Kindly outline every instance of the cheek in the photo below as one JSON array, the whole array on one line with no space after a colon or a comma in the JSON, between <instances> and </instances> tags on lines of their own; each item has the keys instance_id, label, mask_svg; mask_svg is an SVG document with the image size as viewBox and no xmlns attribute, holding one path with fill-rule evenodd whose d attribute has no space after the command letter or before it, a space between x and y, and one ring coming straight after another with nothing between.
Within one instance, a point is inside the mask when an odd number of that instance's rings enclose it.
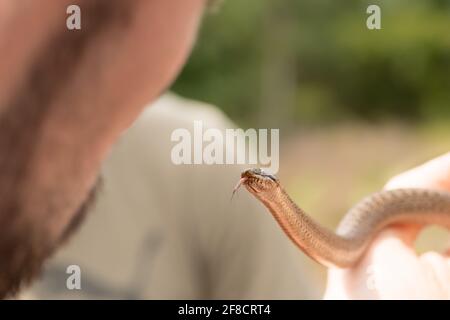
<instances>
[{"instance_id":1,"label":"cheek","mask_svg":"<svg viewBox=\"0 0 450 320\"><path fill-rule=\"evenodd\" d=\"M111 62L102 57L103 63L113 66L105 74L101 82L103 86L102 91L108 93L108 101L114 101L116 105L115 132L121 131L132 123L145 105L154 100L173 82L186 60L194 43L198 27L200 23L204 7L204 0L142 0L136 9L132 24L121 38L115 36L114 52ZM108 102L110 117L112 116L111 104ZM112 139L117 138L114 132Z\"/></svg>"},{"instance_id":2,"label":"cheek","mask_svg":"<svg viewBox=\"0 0 450 320\"><path fill-rule=\"evenodd\" d=\"M203 11L203 0L188 0L170 1L147 1L149 7L145 11L147 14L142 13L138 19L143 23L142 29L147 33L145 42L141 44L140 56L149 63L148 83L150 87L160 90L170 85L184 64L193 46ZM152 11L152 6L156 7Z\"/></svg>"}]
</instances>

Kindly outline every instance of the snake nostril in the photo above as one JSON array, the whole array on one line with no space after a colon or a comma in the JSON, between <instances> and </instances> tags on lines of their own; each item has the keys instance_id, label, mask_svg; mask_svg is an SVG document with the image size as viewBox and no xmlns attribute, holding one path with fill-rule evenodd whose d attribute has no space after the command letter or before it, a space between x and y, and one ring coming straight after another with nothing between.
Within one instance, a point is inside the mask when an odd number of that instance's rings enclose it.
<instances>
[{"instance_id":1,"label":"snake nostril","mask_svg":"<svg viewBox=\"0 0 450 320\"><path fill-rule=\"evenodd\" d=\"M241 174L241 178L245 178L245 177L249 178L250 177L254 177L260 175L261 175L261 169L255 168L251 168L253 169L248 169L242 172Z\"/></svg>"},{"instance_id":2,"label":"snake nostril","mask_svg":"<svg viewBox=\"0 0 450 320\"><path fill-rule=\"evenodd\" d=\"M250 176L252 171L252 169L248 169L244 171L243 171L241 175L243 177Z\"/></svg>"}]
</instances>

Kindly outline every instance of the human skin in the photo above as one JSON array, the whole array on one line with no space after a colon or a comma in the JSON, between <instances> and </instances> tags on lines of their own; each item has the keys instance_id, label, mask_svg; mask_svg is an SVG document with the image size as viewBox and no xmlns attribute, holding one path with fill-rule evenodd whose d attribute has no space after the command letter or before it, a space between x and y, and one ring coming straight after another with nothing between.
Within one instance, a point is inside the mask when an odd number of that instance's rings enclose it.
<instances>
[{"instance_id":1,"label":"human skin","mask_svg":"<svg viewBox=\"0 0 450 320\"><path fill-rule=\"evenodd\" d=\"M381 232L372 244L366 255L358 265L350 269L341 269L333 268L329 269L325 299L450 299L450 251L441 253L430 251L418 256L413 247L414 241L421 229L421 227L410 225L392 227ZM386 184L385 189L408 188L425 188L450 191L450 152L416 168L394 177Z\"/></svg>"},{"instance_id":2,"label":"human skin","mask_svg":"<svg viewBox=\"0 0 450 320\"><path fill-rule=\"evenodd\" d=\"M131 125L145 105L156 98L168 87L183 65L191 49L204 8L204 0L78 0L0 0L0 265L0 297L4 297L18 290L22 282L29 282L39 271L43 261L58 247L68 228L79 215L96 184L101 164L122 132ZM66 7L71 4L78 4L81 9L81 30L66 30Z\"/></svg>"}]
</instances>

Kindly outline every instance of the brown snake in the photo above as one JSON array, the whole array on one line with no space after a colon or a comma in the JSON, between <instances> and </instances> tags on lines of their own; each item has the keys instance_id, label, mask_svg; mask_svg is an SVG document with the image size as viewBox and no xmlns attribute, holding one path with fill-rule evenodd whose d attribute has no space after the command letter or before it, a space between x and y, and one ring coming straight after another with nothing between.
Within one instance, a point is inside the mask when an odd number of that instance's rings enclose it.
<instances>
[{"instance_id":1,"label":"brown snake","mask_svg":"<svg viewBox=\"0 0 450 320\"><path fill-rule=\"evenodd\" d=\"M351 267L357 263L364 253L377 233L388 225L403 223L407 224L424 225L432 224L444 226L450 229L450 193L425 189L398 189L378 192L364 199L350 209L340 223L335 233L323 227L316 222L297 206L282 187L278 179L272 175L266 173L260 169L250 169L243 172L240 180L233 193L242 185L261 202L266 206L289 238L303 251L312 258L323 265L328 267L332 266L342 268Z\"/></svg>"}]
</instances>

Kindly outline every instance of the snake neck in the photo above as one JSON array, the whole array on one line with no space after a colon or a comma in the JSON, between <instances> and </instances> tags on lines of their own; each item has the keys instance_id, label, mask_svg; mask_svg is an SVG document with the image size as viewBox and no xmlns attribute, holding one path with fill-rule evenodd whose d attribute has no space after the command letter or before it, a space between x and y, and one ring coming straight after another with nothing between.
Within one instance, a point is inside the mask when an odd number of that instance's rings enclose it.
<instances>
[{"instance_id":1,"label":"snake neck","mask_svg":"<svg viewBox=\"0 0 450 320\"><path fill-rule=\"evenodd\" d=\"M267 207L284 231L293 242L308 255L323 265L344 268L354 266L362 256L373 238L378 232L389 225L399 223L423 226L431 224L435 224L450 228L450 193L420 189L400 189L378 192L367 197L355 205L346 215L338 228L337 233L332 232L321 226L296 205L282 187L278 185L275 189L253 193Z\"/></svg>"},{"instance_id":2,"label":"snake neck","mask_svg":"<svg viewBox=\"0 0 450 320\"><path fill-rule=\"evenodd\" d=\"M334 233L316 222L305 211L298 207L281 186L278 186L275 191L265 192L261 192L254 194L269 210L287 236L306 254L321 264L330 267L337 267L344 268L352 266L359 258L363 249L363 244L352 241Z\"/></svg>"}]
</instances>

